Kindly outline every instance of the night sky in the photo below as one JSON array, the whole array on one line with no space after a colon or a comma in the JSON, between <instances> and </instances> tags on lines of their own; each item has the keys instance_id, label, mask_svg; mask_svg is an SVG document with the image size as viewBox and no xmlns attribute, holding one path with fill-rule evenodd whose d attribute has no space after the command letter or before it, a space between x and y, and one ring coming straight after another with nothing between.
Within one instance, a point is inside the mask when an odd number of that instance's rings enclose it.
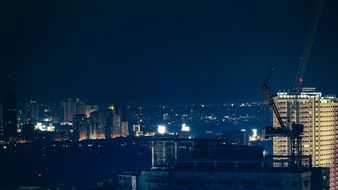
<instances>
[{"instance_id":1,"label":"night sky","mask_svg":"<svg viewBox=\"0 0 338 190\"><path fill-rule=\"evenodd\" d=\"M8 83L6 79L9 74L13 75L16 92L19 98L26 99L32 98L40 100L60 100L70 97L81 97L95 100L108 99L119 101L154 102L223 102L261 100L260 86L270 68L274 65L277 69L270 82L273 91L280 89L291 89L297 73L299 62L315 4L315 0L238 0L204 1L189 0L171 1L160 0L154 1L130 1L126 0L114 1L37 1L15 1L1 2L0 9L1 24L0 37L1 49L0 68L2 91ZM326 94L338 94L338 20L338 0L327 0L323 11L311 56L305 75L305 86L315 86Z\"/></svg>"}]
</instances>

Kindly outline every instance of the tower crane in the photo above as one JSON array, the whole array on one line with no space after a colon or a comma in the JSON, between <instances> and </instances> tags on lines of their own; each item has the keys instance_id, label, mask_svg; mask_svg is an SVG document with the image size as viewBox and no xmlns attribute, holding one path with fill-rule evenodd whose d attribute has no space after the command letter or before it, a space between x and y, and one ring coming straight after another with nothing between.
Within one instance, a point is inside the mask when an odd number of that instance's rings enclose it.
<instances>
[{"instance_id":1,"label":"tower crane","mask_svg":"<svg viewBox=\"0 0 338 190\"><path fill-rule=\"evenodd\" d=\"M280 126L275 128L273 127L266 127L265 130L265 136L266 138L275 137L286 137L290 139L291 144L290 148L291 156L291 160L290 164L293 165L301 165L302 147L302 138L303 128L304 128L302 124L296 124L294 123L290 126L286 126L278 110L273 98L272 94L268 85L268 81L275 68L272 68L269 73L266 79L263 83L261 88L265 96L268 101L270 106L271 106Z\"/></svg>"},{"instance_id":2,"label":"tower crane","mask_svg":"<svg viewBox=\"0 0 338 190\"><path fill-rule=\"evenodd\" d=\"M296 78L294 84L293 91L294 97L293 104L295 112L295 122L299 124L299 106L298 97L301 93L304 81L304 76L305 70L308 64L311 51L314 43L315 35L317 31L319 20L319 19L321 15L325 0L318 0L316 3L315 11L313 16L312 19L308 34L306 40L304 48L302 52L302 56L300 58L300 62ZM290 113L289 120L290 121L292 121L292 116Z\"/></svg>"},{"instance_id":3,"label":"tower crane","mask_svg":"<svg viewBox=\"0 0 338 190\"><path fill-rule=\"evenodd\" d=\"M271 106L280 126L275 128L271 127L265 127L265 138L274 137L286 137L290 139L291 145L289 147L291 154L291 160L290 164L293 165L300 166L302 161L301 162L302 150L302 136L304 128L303 124L300 124L299 119L299 106L298 97L301 93L302 88L304 80L304 76L305 70L309 61L311 50L314 42L315 36L318 26L319 20L323 7L325 0L317 0L315 11L312 19L310 28L306 40L305 46L303 50L302 55L300 58L300 63L293 89L294 100L293 101L293 105L296 115L295 122L291 122L292 120L292 113L288 117L287 124L285 124L278 110L268 85L268 81L271 75L274 70L274 68L270 71L266 79L262 85L262 90L270 105Z\"/></svg>"}]
</instances>

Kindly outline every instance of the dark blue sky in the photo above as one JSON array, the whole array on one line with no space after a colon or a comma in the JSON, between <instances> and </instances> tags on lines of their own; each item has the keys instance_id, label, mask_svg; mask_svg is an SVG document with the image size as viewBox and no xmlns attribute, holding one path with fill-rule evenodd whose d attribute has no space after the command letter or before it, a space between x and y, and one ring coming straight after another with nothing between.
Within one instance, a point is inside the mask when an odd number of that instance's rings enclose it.
<instances>
[{"instance_id":1,"label":"dark blue sky","mask_svg":"<svg viewBox=\"0 0 338 190\"><path fill-rule=\"evenodd\" d=\"M301 54L314 8L315 0L287 0L265 1L261 0L183 1L128 1L21 1L2 2L0 7L1 25L1 67L2 85L7 82L3 79L9 73L14 74L19 97L39 99L61 99L75 96L93 99L105 99L150 102L220 102L261 100L260 85L271 66L275 65L277 69L271 79L271 86L273 90L292 88L299 62L298 58ZM327 0L322 15L308 67L305 74L305 85L317 87L325 93L338 94L338 38L338 2L334 0Z\"/></svg>"}]
</instances>

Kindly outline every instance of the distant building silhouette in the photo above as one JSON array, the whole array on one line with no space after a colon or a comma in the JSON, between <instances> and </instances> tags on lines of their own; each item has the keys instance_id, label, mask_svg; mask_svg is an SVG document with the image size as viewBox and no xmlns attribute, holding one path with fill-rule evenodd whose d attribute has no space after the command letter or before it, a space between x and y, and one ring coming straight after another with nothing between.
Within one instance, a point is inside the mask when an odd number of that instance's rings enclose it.
<instances>
[{"instance_id":1,"label":"distant building silhouette","mask_svg":"<svg viewBox=\"0 0 338 190\"><path fill-rule=\"evenodd\" d=\"M126 121L122 121L120 125L121 125L121 136L123 137L127 137L129 135L128 122Z\"/></svg>"},{"instance_id":2,"label":"distant building silhouette","mask_svg":"<svg viewBox=\"0 0 338 190\"><path fill-rule=\"evenodd\" d=\"M137 137L142 136L143 136L143 131L141 129L141 125L139 124L134 124L132 127L133 135Z\"/></svg>"},{"instance_id":3,"label":"distant building silhouette","mask_svg":"<svg viewBox=\"0 0 338 190\"><path fill-rule=\"evenodd\" d=\"M120 116L121 121L125 121L127 120L126 116L127 118L127 109L125 105L121 104L117 104L113 107L115 107L115 114Z\"/></svg>"},{"instance_id":4,"label":"distant building silhouette","mask_svg":"<svg viewBox=\"0 0 338 190\"><path fill-rule=\"evenodd\" d=\"M90 114L89 121L89 139L106 139L120 137L127 137L129 134L129 129L128 122L126 121L121 121L121 116L117 114L116 113L115 109L111 108L101 111L95 111Z\"/></svg>"},{"instance_id":5,"label":"distant building silhouette","mask_svg":"<svg viewBox=\"0 0 338 190\"><path fill-rule=\"evenodd\" d=\"M101 111L96 111L98 112L92 112L90 115L90 129L89 138L92 139L106 139L106 130L108 126L107 125L107 120L106 113Z\"/></svg>"},{"instance_id":6,"label":"distant building silhouette","mask_svg":"<svg viewBox=\"0 0 338 190\"><path fill-rule=\"evenodd\" d=\"M114 114L113 118L112 135L113 138L118 137L122 136L121 135L121 117L118 115Z\"/></svg>"},{"instance_id":7,"label":"distant building silhouette","mask_svg":"<svg viewBox=\"0 0 338 190\"><path fill-rule=\"evenodd\" d=\"M23 112L22 119L24 123L34 123L40 120L41 115L40 114L39 106L38 102L34 100L30 100L29 102L24 105L22 112Z\"/></svg>"},{"instance_id":8,"label":"distant building silhouette","mask_svg":"<svg viewBox=\"0 0 338 190\"><path fill-rule=\"evenodd\" d=\"M98 111L98 105L86 105L85 110L85 114L87 118L89 118L91 113L97 111Z\"/></svg>"},{"instance_id":9,"label":"distant building silhouette","mask_svg":"<svg viewBox=\"0 0 338 190\"><path fill-rule=\"evenodd\" d=\"M89 139L89 123L87 118L86 115L82 114L75 114L73 118L73 124L74 128L79 135L78 138L78 140L85 140Z\"/></svg>"},{"instance_id":10,"label":"distant building silhouette","mask_svg":"<svg viewBox=\"0 0 338 190\"><path fill-rule=\"evenodd\" d=\"M16 140L17 136L17 103L16 96L12 93L5 95L2 100L2 116L1 135L3 140L6 141L12 141Z\"/></svg>"},{"instance_id":11,"label":"distant building silhouette","mask_svg":"<svg viewBox=\"0 0 338 190\"><path fill-rule=\"evenodd\" d=\"M85 102L77 98L78 99L68 99L62 103L63 111L63 120L67 122L72 122L73 120L73 116L77 114L86 114L86 106Z\"/></svg>"}]
</instances>

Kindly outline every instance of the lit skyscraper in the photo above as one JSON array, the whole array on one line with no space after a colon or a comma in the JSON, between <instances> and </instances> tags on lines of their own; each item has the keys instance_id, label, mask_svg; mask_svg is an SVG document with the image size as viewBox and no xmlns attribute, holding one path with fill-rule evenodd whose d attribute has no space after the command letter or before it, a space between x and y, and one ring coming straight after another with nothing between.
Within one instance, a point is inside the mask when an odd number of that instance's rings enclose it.
<instances>
[{"instance_id":1,"label":"lit skyscraper","mask_svg":"<svg viewBox=\"0 0 338 190\"><path fill-rule=\"evenodd\" d=\"M69 122L71 122L73 118L74 113L75 115L75 109L76 111L75 105L73 101L73 99L67 99L64 103L63 101L63 106L64 116L63 120Z\"/></svg>"},{"instance_id":2,"label":"lit skyscraper","mask_svg":"<svg viewBox=\"0 0 338 190\"><path fill-rule=\"evenodd\" d=\"M86 106L85 102L80 100L80 99L77 98L75 101L75 113L78 114L85 114L86 112Z\"/></svg>"},{"instance_id":3,"label":"lit skyscraper","mask_svg":"<svg viewBox=\"0 0 338 190\"><path fill-rule=\"evenodd\" d=\"M22 111L23 111L23 122L28 123L33 123L39 121L40 117L39 109L39 105L38 105L37 101L33 100L30 100L25 106Z\"/></svg>"},{"instance_id":4,"label":"lit skyscraper","mask_svg":"<svg viewBox=\"0 0 338 190\"><path fill-rule=\"evenodd\" d=\"M89 118L91 113L97 111L98 111L98 106L96 105L86 105L85 108L85 114L87 118Z\"/></svg>"},{"instance_id":5,"label":"lit skyscraper","mask_svg":"<svg viewBox=\"0 0 338 190\"><path fill-rule=\"evenodd\" d=\"M127 120L126 115L127 117L127 109L125 105L124 105L119 104L114 106L115 108L115 110L114 110L116 114L120 116L121 121L125 121Z\"/></svg>"},{"instance_id":6,"label":"lit skyscraper","mask_svg":"<svg viewBox=\"0 0 338 190\"><path fill-rule=\"evenodd\" d=\"M112 136L113 138L118 137L122 136L121 135L121 117L118 115L114 114L113 119L113 123Z\"/></svg>"},{"instance_id":7,"label":"lit skyscraper","mask_svg":"<svg viewBox=\"0 0 338 190\"><path fill-rule=\"evenodd\" d=\"M128 122L123 122L121 121L121 117L115 113L114 109L108 109L104 111L100 111L92 112L89 119L90 121L89 134L89 138L92 139L105 139L119 137L125 137L129 135L129 133Z\"/></svg>"},{"instance_id":8,"label":"lit skyscraper","mask_svg":"<svg viewBox=\"0 0 338 190\"><path fill-rule=\"evenodd\" d=\"M107 122L106 118L106 114L103 112L92 112L90 116L90 133L89 135L90 139L105 139L106 137L106 126L107 128L106 122Z\"/></svg>"},{"instance_id":9,"label":"lit skyscraper","mask_svg":"<svg viewBox=\"0 0 338 190\"><path fill-rule=\"evenodd\" d=\"M68 122L72 122L73 120L73 116L76 114L86 114L86 107L85 102L84 102L79 99L68 99L62 103L63 109L64 121Z\"/></svg>"},{"instance_id":10,"label":"lit skyscraper","mask_svg":"<svg viewBox=\"0 0 338 190\"><path fill-rule=\"evenodd\" d=\"M73 125L76 131L79 135L79 140L87 140L89 137L89 123L88 123L86 115L82 114L75 114L73 120Z\"/></svg>"},{"instance_id":11,"label":"lit skyscraper","mask_svg":"<svg viewBox=\"0 0 338 190\"><path fill-rule=\"evenodd\" d=\"M128 122L124 121L122 122L121 123L121 136L123 137L127 137L129 134Z\"/></svg>"},{"instance_id":12,"label":"lit skyscraper","mask_svg":"<svg viewBox=\"0 0 338 190\"><path fill-rule=\"evenodd\" d=\"M338 189L338 107L336 106L334 110L335 116L334 120L335 124L334 133L334 144L333 142L334 147L333 160L330 169L330 189Z\"/></svg>"},{"instance_id":13,"label":"lit skyscraper","mask_svg":"<svg viewBox=\"0 0 338 190\"><path fill-rule=\"evenodd\" d=\"M331 173L337 169L333 164L334 159L335 140L337 140L337 135L334 134L337 127L337 117L338 99L333 96L322 96L322 92L316 92L314 88L303 88L303 90L297 99L299 103L299 122L304 125L304 133L302 139L302 145L303 155L311 155L313 166L322 167L331 167ZM275 98L276 105L285 123L290 117L290 122L296 122L296 112L292 102L294 101L294 95L286 92L279 92ZM289 148L291 145L287 137L274 137L273 142L273 151L275 155L290 155ZM274 127L280 127L277 119L274 114L273 123Z\"/></svg>"}]
</instances>

